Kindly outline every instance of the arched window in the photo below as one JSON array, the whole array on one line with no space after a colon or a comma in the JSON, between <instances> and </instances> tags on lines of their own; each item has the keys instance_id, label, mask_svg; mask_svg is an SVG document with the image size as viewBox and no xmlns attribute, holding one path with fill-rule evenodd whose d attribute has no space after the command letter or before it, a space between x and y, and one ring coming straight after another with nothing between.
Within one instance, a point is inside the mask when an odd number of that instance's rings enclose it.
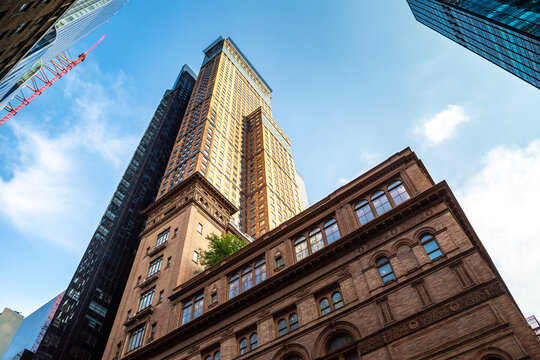
<instances>
[{"instance_id":1,"label":"arched window","mask_svg":"<svg viewBox=\"0 0 540 360\"><path fill-rule=\"evenodd\" d=\"M309 255L306 238L303 235L295 240L294 245L295 250L296 260L299 261L303 259Z\"/></svg>"},{"instance_id":2,"label":"arched window","mask_svg":"<svg viewBox=\"0 0 540 360\"><path fill-rule=\"evenodd\" d=\"M278 322L278 332L279 336L283 336L283 335L287 334L288 330L287 328L287 324L285 319L280 319Z\"/></svg>"},{"instance_id":3,"label":"arched window","mask_svg":"<svg viewBox=\"0 0 540 360\"><path fill-rule=\"evenodd\" d=\"M292 313L289 317L289 325L290 331L294 331L294 330L298 329L298 317L296 313Z\"/></svg>"},{"instance_id":4,"label":"arched window","mask_svg":"<svg viewBox=\"0 0 540 360\"><path fill-rule=\"evenodd\" d=\"M240 355L247 353L247 340L246 338L242 338L240 342Z\"/></svg>"},{"instance_id":5,"label":"arched window","mask_svg":"<svg viewBox=\"0 0 540 360\"><path fill-rule=\"evenodd\" d=\"M355 211L357 215L361 225L365 225L366 224L370 221L374 219L374 216L371 209L369 202L365 200L364 200L360 202L355 206Z\"/></svg>"},{"instance_id":6,"label":"arched window","mask_svg":"<svg viewBox=\"0 0 540 360\"><path fill-rule=\"evenodd\" d=\"M333 352L354 342L353 338L348 334L344 333L336 335L329 340L326 345L326 349L327 353L329 353Z\"/></svg>"},{"instance_id":7,"label":"arched window","mask_svg":"<svg viewBox=\"0 0 540 360\"><path fill-rule=\"evenodd\" d=\"M426 234L421 237L421 241L420 241L424 248L428 256L432 261L438 259L438 258L443 256L442 252L439 247L433 236L429 234Z\"/></svg>"},{"instance_id":8,"label":"arched window","mask_svg":"<svg viewBox=\"0 0 540 360\"><path fill-rule=\"evenodd\" d=\"M341 308L344 304L341 293L339 292L334 292L332 295L332 301L334 309L335 310Z\"/></svg>"},{"instance_id":9,"label":"arched window","mask_svg":"<svg viewBox=\"0 0 540 360\"><path fill-rule=\"evenodd\" d=\"M325 315L331 312L331 309L327 298L324 298L320 300L320 307L321 315Z\"/></svg>"},{"instance_id":10,"label":"arched window","mask_svg":"<svg viewBox=\"0 0 540 360\"><path fill-rule=\"evenodd\" d=\"M386 283L392 280L396 279L391 266L388 258L384 256L382 256L377 259L376 263L378 267L380 275L384 283Z\"/></svg>"},{"instance_id":11,"label":"arched window","mask_svg":"<svg viewBox=\"0 0 540 360\"><path fill-rule=\"evenodd\" d=\"M324 230L328 245L332 243L340 238L340 235L336 220L335 219L331 219L324 224Z\"/></svg>"},{"instance_id":12,"label":"arched window","mask_svg":"<svg viewBox=\"0 0 540 360\"><path fill-rule=\"evenodd\" d=\"M388 191L396 206L403 202L409 199L410 197L407 192L401 181L396 181L394 182L388 186Z\"/></svg>"},{"instance_id":13,"label":"arched window","mask_svg":"<svg viewBox=\"0 0 540 360\"><path fill-rule=\"evenodd\" d=\"M246 268L242 271L242 292L243 292L251 288L252 286L253 281L252 276L252 268L250 267Z\"/></svg>"},{"instance_id":14,"label":"arched window","mask_svg":"<svg viewBox=\"0 0 540 360\"><path fill-rule=\"evenodd\" d=\"M220 351L216 351L214 354L213 359L214 360L220 360Z\"/></svg>"},{"instance_id":15,"label":"arched window","mask_svg":"<svg viewBox=\"0 0 540 360\"><path fill-rule=\"evenodd\" d=\"M324 247L324 243L322 233L320 228L316 228L312 230L311 230L309 234L309 238L311 247L311 249L313 253L323 248Z\"/></svg>"},{"instance_id":16,"label":"arched window","mask_svg":"<svg viewBox=\"0 0 540 360\"><path fill-rule=\"evenodd\" d=\"M204 360L212 360L212 357L210 356L206 356Z\"/></svg>"},{"instance_id":17,"label":"arched window","mask_svg":"<svg viewBox=\"0 0 540 360\"><path fill-rule=\"evenodd\" d=\"M229 280L229 299L230 299L238 295L239 293L239 282L240 278L238 274L234 274Z\"/></svg>"},{"instance_id":18,"label":"arched window","mask_svg":"<svg viewBox=\"0 0 540 360\"><path fill-rule=\"evenodd\" d=\"M371 199L377 215L380 215L384 213L392 208L391 204L390 204L386 195L384 191L378 191L372 195Z\"/></svg>"},{"instance_id":19,"label":"arched window","mask_svg":"<svg viewBox=\"0 0 540 360\"><path fill-rule=\"evenodd\" d=\"M258 346L258 338L256 333L253 333L250 337L250 350L253 350L257 348Z\"/></svg>"},{"instance_id":20,"label":"arched window","mask_svg":"<svg viewBox=\"0 0 540 360\"><path fill-rule=\"evenodd\" d=\"M261 259L255 263L255 284L258 284L266 279L266 270L265 259Z\"/></svg>"}]
</instances>

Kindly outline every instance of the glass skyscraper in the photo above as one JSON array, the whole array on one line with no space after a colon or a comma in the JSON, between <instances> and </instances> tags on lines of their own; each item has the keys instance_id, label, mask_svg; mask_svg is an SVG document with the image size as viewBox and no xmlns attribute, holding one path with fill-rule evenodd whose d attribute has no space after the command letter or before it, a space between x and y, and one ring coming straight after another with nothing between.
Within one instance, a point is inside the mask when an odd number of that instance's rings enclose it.
<instances>
[{"instance_id":1,"label":"glass skyscraper","mask_svg":"<svg viewBox=\"0 0 540 360\"><path fill-rule=\"evenodd\" d=\"M19 88L24 85L27 81L41 69L41 67L84 37L109 20L128 0L78 0L69 8L33 48L28 53L8 74L0 83L0 110L11 100Z\"/></svg>"},{"instance_id":2,"label":"glass skyscraper","mask_svg":"<svg viewBox=\"0 0 540 360\"><path fill-rule=\"evenodd\" d=\"M101 358L139 243L139 235L144 227L145 217L141 212L154 201L166 165L197 78L190 68L184 65L172 89L166 91L115 192L66 291L61 303L33 359L44 359L53 360L72 359L97 360Z\"/></svg>"},{"instance_id":3,"label":"glass skyscraper","mask_svg":"<svg viewBox=\"0 0 540 360\"><path fill-rule=\"evenodd\" d=\"M53 317L64 294L63 292L54 298L25 318L23 320L5 351L0 358L0 360L16 360L23 359L29 355L33 354L39 345Z\"/></svg>"},{"instance_id":4,"label":"glass skyscraper","mask_svg":"<svg viewBox=\"0 0 540 360\"><path fill-rule=\"evenodd\" d=\"M540 0L407 0L414 15L418 21L517 76L536 87L540 89Z\"/></svg>"}]
</instances>

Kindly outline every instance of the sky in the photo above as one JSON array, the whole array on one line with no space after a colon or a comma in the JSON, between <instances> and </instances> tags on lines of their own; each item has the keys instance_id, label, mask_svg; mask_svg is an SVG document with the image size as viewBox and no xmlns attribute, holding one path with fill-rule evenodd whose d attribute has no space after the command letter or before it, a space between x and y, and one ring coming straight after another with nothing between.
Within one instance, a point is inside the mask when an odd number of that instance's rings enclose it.
<instances>
[{"instance_id":1,"label":"sky","mask_svg":"<svg viewBox=\"0 0 540 360\"><path fill-rule=\"evenodd\" d=\"M112 20L71 48L73 55L85 51L104 33L108 37L80 64L0 128L0 290L0 310L7 306L28 315L66 288L130 158L165 90L171 88L182 65L186 63L197 72L203 62L202 50L218 36L231 36L273 89L272 99L273 117L291 139L295 165L304 178L311 205L385 159L408 146L421 158L436 183L446 179L524 314L540 314L540 290L533 279L540 275L540 230L536 225L540 191L535 190L540 176L540 91L415 21L405 0L381 1L335 0L182 1L172 0L149 1L131 0Z\"/></svg>"}]
</instances>

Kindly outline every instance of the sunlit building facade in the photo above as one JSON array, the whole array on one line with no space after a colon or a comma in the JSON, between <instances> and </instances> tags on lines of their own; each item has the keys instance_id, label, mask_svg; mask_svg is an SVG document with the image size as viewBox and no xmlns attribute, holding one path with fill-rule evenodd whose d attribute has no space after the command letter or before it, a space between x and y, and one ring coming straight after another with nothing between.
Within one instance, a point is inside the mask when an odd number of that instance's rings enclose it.
<instances>
[{"instance_id":1,"label":"sunlit building facade","mask_svg":"<svg viewBox=\"0 0 540 360\"><path fill-rule=\"evenodd\" d=\"M22 86L46 64L58 55L108 21L120 8L126 4L128 0L79 0L74 3L46 33L41 39L9 73L5 77L0 83L0 110L15 95L18 89Z\"/></svg>"},{"instance_id":2,"label":"sunlit building facade","mask_svg":"<svg viewBox=\"0 0 540 360\"><path fill-rule=\"evenodd\" d=\"M273 119L270 101L271 88L230 38L224 39L220 37L204 50L205 57L183 122L162 183L159 197L163 196L188 177L197 172L202 175L233 204L242 210L233 216L233 221L245 232L253 237L258 237L301 211L299 189L296 179L290 140Z\"/></svg>"},{"instance_id":3,"label":"sunlit building facade","mask_svg":"<svg viewBox=\"0 0 540 360\"><path fill-rule=\"evenodd\" d=\"M407 0L414 15L418 21L522 79L540 89L540 2L533 0Z\"/></svg>"},{"instance_id":4,"label":"sunlit building facade","mask_svg":"<svg viewBox=\"0 0 540 360\"><path fill-rule=\"evenodd\" d=\"M435 183L421 161L408 148L397 153L212 267L196 274L197 247L202 247L208 233L235 232L227 221L237 209L199 173L190 176L147 208L148 221L104 355L103 360L375 360L383 359L476 360L537 359L540 345L446 182Z\"/></svg>"}]
</instances>

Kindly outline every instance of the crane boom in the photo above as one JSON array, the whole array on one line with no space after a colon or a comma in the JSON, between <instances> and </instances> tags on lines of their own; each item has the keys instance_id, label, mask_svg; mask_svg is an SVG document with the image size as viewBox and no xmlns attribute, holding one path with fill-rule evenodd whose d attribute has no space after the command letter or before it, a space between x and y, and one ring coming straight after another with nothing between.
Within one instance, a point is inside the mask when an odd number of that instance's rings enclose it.
<instances>
[{"instance_id":1,"label":"crane boom","mask_svg":"<svg viewBox=\"0 0 540 360\"><path fill-rule=\"evenodd\" d=\"M85 60L87 56L107 35L103 35L95 44L73 61L69 61L65 55L60 54L57 58L57 62L51 61L52 66L44 66L26 83L30 82L34 85L33 87L27 84L24 86L34 92L30 96L26 97L22 89L20 89L20 95L16 95L14 98L20 101L19 105L12 107L11 102L3 108L9 112L0 119L0 125L4 124L7 120L16 114L55 82L81 62ZM45 69L56 75L49 80L45 73ZM41 87L37 88L38 81L43 84Z\"/></svg>"}]
</instances>

